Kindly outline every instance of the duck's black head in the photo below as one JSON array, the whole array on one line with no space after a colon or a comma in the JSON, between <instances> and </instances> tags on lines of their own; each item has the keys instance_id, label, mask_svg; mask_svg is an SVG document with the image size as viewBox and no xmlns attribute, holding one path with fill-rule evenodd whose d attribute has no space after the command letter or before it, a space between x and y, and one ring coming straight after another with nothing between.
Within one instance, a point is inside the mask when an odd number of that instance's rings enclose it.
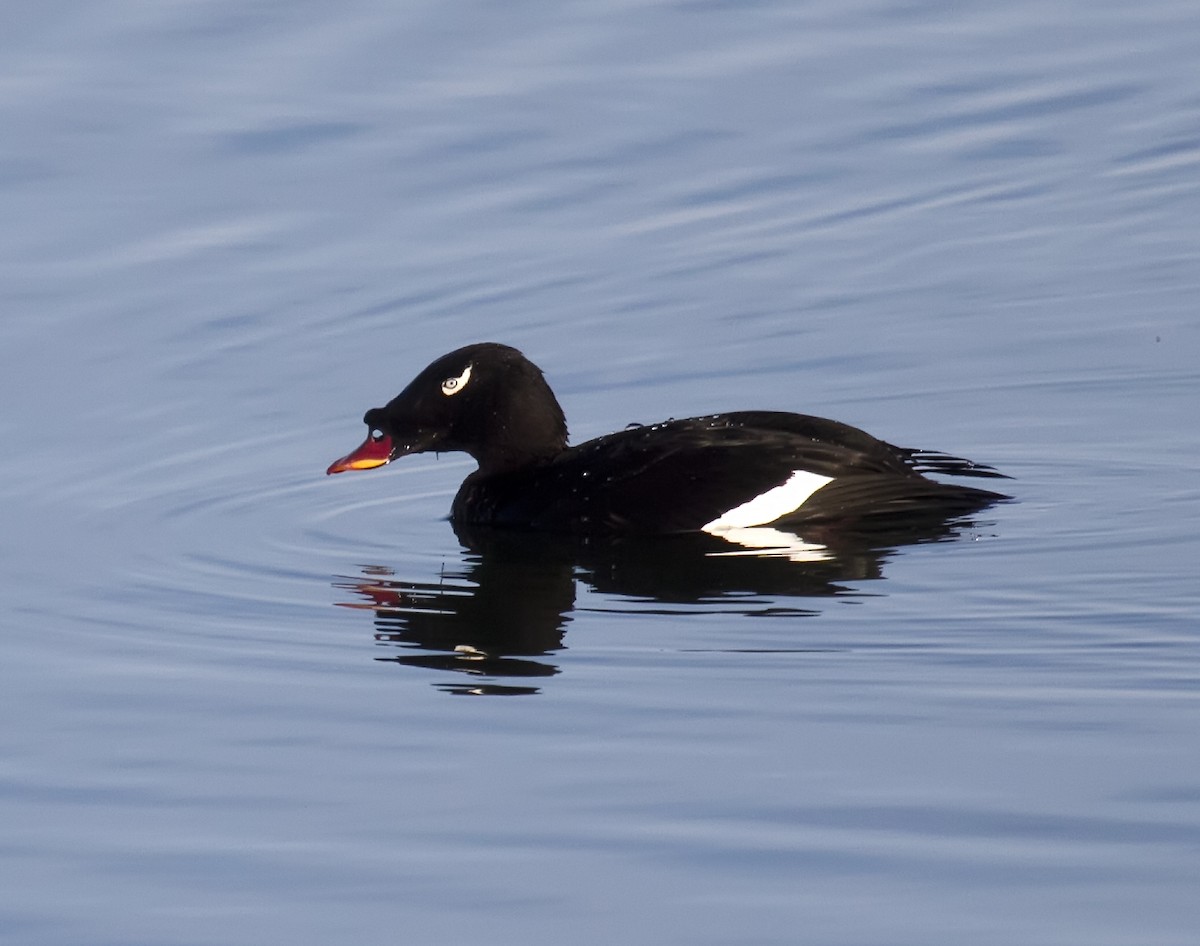
<instances>
[{"instance_id":1,"label":"duck's black head","mask_svg":"<svg viewBox=\"0 0 1200 946\"><path fill-rule=\"evenodd\" d=\"M479 462L481 472L491 473L544 463L566 447L567 429L562 409L539 369L518 350L497 343L478 343L456 350L435 360L386 406L369 410L363 418L370 430L367 440L357 449L329 466L327 473L380 466L402 455L424 452L467 452Z\"/></svg>"}]
</instances>

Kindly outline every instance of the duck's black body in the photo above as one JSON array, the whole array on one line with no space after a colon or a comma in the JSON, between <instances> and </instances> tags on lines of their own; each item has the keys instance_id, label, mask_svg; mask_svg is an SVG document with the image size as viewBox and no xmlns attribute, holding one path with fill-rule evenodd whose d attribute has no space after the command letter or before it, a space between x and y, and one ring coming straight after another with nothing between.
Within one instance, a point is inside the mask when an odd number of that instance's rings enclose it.
<instances>
[{"instance_id":1,"label":"duck's black body","mask_svg":"<svg viewBox=\"0 0 1200 946\"><path fill-rule=\"evenodd\" d=\"M479 468L464 480L450 512L454 522L556 532L637 533L719 532L757 527L798 527L804 524L855 526L912 515L964 515L1006 498L994 492L929 480L923 472L995 477L995 471L951 456L897 448L848 425L816 417L780 412L735 412L634 427L572 447L566 446L567 432L561 408L539 370L514 348L486 342L457 350L435 361L389 404L365 414L372 434L358 450L333 464L328 472L377 466L408 453L463 450L479 461Z\"/></svg>"}]
</instances>

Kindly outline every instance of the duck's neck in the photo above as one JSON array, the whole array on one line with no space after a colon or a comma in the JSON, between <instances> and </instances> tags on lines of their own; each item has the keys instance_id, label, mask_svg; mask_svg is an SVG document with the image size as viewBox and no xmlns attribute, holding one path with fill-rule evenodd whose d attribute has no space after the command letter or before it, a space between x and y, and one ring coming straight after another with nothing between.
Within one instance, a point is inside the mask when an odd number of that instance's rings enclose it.
<instances>
[{"instance_id":1,"label":"duck's neck","mask_svg":"<svg viewBox=\"0 0 1200 946\"><path fill-rule=\"evenodd\" d=\"M568 436L566 421L561 407L539 371L535 368L536 373L524 379L521 386L508 389L492 406L486 421L487 432L476 449L471 452L479 464L479 474L484 476L542 465L549 462L566 448Z\"/></svg>"}]
</instances>

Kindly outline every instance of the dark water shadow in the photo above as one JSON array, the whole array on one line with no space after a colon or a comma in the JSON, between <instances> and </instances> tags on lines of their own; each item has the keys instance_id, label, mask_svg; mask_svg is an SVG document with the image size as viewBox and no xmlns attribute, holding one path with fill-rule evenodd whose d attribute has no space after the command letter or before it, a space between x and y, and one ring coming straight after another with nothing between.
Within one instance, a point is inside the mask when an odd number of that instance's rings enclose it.
<instances>
[{"instance_id":1,"label":"dark water shadow","mask_svg":"<svg viewBox=\"0 0 1200 946\"><path fill-rule=\"evenodd\" d=\"M355 597L338 605L371 612L376 644L395 651L375 660L460 674L470 680L435 684L451 694L521 695L539 692L535 681L561 672L552 655L566 648L565 635L577 609L576 594L580 583L608 599L603 611L661 614L721 613L749 617L810 617L821 613L832 598L873 595L856 584L883 577L886 562L906 545L954 540L979 527L970 516L948 520L926 516L878 524L869 530L811 528L801 535L768 529L743 530L735 541L703 533L652 537L593 537L561 536L472 527L455 527L464 553L424 581L398 577L387 565L365 565L359 575L337 577L334 587Z\"/></svg>"}]
</instances>

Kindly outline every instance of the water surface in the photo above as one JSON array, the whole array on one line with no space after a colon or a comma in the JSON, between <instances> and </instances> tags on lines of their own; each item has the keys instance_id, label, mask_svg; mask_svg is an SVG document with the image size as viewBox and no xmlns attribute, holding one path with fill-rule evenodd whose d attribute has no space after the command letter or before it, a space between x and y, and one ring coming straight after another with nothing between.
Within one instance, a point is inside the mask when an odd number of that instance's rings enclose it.
<instances>
[{"instance_id":1,"label":"water surface","mask_svg":"<svg viewBox=\"0 0 1200 946\"><path fill-rule=\"evenodd\" d=\"M639 3L398 5L365 0L332 7L291 3L61 4L12 10L0 41L0 395L5 724L0 739L0 931L23 945L470 942L1193 944L1200 925L1198 538L1200 296L1200 22L1191 4ZM578 441L635 423L745 407L805 411L853 423L896 443L950 451L1003 469L1015 498L946 533L820 557L711 557L704 548L484 548L459 538L444 517L469 460L422 455L373 473L326 479L323 468L360 440L362 411L387 400L436 354L485 338L519 346L547 371Z\"/></svg>"}]
</instances>

